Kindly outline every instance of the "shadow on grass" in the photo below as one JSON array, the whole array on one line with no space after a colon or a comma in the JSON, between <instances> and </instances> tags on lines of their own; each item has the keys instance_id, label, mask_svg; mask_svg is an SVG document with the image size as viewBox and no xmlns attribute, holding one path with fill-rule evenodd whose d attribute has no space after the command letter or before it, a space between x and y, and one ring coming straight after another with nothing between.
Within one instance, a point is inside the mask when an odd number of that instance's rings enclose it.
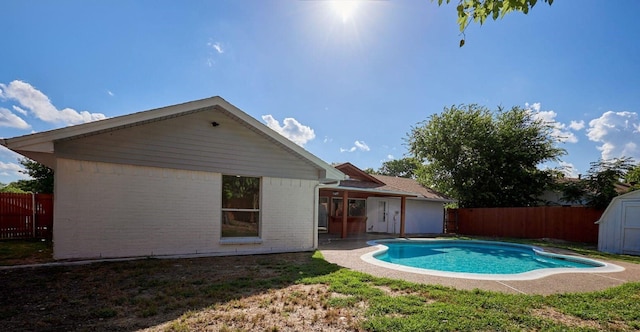
<instances>
[{"instance_id":1,"label":"shadow on grass","mask_svg":"<svg viewBox=\"0 0 640 332\"><path fill-rule=\"evenodd\" d=\"M287 287L305 278L319 277L337 271L339 267L324 260L319 253L304 252L280 254L182 259L151 259L123 262L97 263L79 266L28 268L0 271L0 299L0 330L6 331L23 330L51 331L56 330L81 330L104 331L141 329L155 326L173 320L190 311L199 310L245 297Z\"/></svg>"},{"instance_id":2,"label":"shadow on grass","mask_svg":"<svg viewBox=\"0 0 640 332\"><path fill-rule=\"evenodd\" d=\"M0 240L0 266L20 265L50 262L54 261L51 241L37 240Z\"/></svg>"}]
</instances>

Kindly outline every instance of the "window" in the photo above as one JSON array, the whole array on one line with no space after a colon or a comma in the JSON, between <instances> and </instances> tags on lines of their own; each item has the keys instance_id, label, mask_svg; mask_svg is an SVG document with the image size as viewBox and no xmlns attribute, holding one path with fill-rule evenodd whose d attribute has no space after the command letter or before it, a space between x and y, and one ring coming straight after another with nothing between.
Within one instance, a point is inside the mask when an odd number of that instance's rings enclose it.
<instances>
[{"instance_id":1,"label":"window","mask_svg":"<svg viewBox=\"0 0 640 332\"><path fill-rule=\"evenodd\" d=\"M260 211L259 207L260 201L260 178L226 175L222 175L222 228L221 230L223 238L236 237L259 237Z\"/></svg>"},{"instance_id":2,"label":"window","mask_svg":"<svg viewBox=\"0 0 640 332\"><path fill-rule=\"evenodd\" d=\"M362 216L366 216L366 199L348 199L348 217ZM342 198L333 198L333 205L332 216L342 216Z\"/></svg>"}]
</instances>

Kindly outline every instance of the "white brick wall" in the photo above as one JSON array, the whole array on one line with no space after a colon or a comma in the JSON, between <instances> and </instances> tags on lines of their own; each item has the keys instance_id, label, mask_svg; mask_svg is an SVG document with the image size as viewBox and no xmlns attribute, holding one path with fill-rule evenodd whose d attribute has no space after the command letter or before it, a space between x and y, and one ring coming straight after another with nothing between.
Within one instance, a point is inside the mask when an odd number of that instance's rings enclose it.
<instances>
[{"instance_id":1,"label":"white brick wall","mask_svg":"<svg viewBox=\"0 0 640 332\"><path fill-rule=\"evenodd\" d=\"M313 204L315 181L272 178L263 178L262 186L261 225L261 243L243 244L220 244L220 210L221 174L214 173L58 159L56 173L54 224L54 257L58 259L71 258L115 257L163 255L208 254L229 254L307 250L313 249Z\"/></svg>"}]
</instances>

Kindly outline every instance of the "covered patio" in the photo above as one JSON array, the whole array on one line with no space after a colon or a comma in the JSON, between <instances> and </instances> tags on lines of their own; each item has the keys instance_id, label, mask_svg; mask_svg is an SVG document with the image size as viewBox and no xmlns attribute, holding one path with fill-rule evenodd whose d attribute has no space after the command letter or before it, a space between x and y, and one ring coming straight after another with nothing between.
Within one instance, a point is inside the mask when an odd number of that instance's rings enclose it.
<instances>
[{"instance_id":1,"label":"covered patio","mask_svg":"<svg viewBox=\"0 0 640 332\"><path fill-rule=\"evenodd\" d=\"M341 238L360 235L367 233L367 211L366 200L371 197L400 198L400 225L398 233L400 237L405 237L406 205L406 198L416 196L406 193L393 192L351 187L343 185L336 187L321 189L319 194L320 202L319 227L324 227L327 233L332 234L339 234ZM381 218L388 220L388 212L383 210Z\"/></svg>"}]
</instances>

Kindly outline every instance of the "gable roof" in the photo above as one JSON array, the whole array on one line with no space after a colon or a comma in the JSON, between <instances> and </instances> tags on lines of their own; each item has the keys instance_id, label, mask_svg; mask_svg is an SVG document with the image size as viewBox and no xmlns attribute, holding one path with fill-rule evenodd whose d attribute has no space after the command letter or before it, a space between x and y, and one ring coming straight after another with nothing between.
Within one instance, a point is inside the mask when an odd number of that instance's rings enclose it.
<instances>
[{"instance_id":1,"label":"gable roof","mask_svg":"<svg viewBox=\"0 0 640 332\"><path fill-rule=\"evenodd\" d=\"M640 200L640 190L636 190L614 197L604 211L601 216L599 220L594 223L597 224L601 224L605 223L608 219L608 214L615 213L614 211L618 205L618 201L631 200Z\"/></svg>"},{"instance_id":2,"label":"gable roof","mask_svg":"<svg viewBox=\"0 0 640 332\"><path fill-rule=\"evenodd\" d=\"M348 162L333 166L348 176L348 178L341 181L339 185L333 186L333 188L364 192L369 192L384 195L403 196L414 197L427 200L447 202L452 202L453 200L444 195L422 185L414 179L381 175L374 175L366 173Z\"/></svg>"},{"instance_id":3,"label":"gable roof","mask_svg":"<svg viewBox=\"0 0 640 332\"><path fill-rule=\"evenodd\" d=\"M375 183L379 184L383 184L385 183L380 181L373 176L363 171L354 165L348 162L347 162L333 166L349 177L349 179L353 179L361 181L366 181Z\"/></svg>"},{"instance_id":4,"label":"gable roof","mask_svg":"<svg viewBox=\"0 0 640 332\"><path fill-rule=\"evenodd\" d=\"M218 96L213 97L155 109L135 113L78 125L27 135L5 139L0 139L0 144L16 152L53 168L55 164L55 142L74 139L141 125L164 120L210 109L222 111L269 141L301 159L318 170L320 182L329 182L344 179L345 175L341 172L304 149Z\"/></svg>"}]
</instances>

